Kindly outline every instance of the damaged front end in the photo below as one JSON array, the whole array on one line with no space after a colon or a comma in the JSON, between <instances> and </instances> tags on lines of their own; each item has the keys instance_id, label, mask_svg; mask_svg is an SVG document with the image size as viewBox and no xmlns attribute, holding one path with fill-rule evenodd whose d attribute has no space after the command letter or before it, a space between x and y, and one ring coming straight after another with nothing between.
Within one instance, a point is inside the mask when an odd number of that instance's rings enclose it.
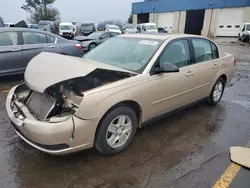
<instances>
[{"instance_id":1,"label":"damaged front end","mask_svg":"<svg viewBox=\"0 0 250 188\"><path fill-rule=\"evenodd\" d=\"M137 75L111 66L107 66L97 62L83 60L79 58L75 58L62 56L55 54L43 53L34 58L29 64L25 73L25 83L12 88L8 94L6 100L6 110L9 118L17 134L26 142L36 148L44 152L57 155L74 152L93 147L96 129L100 119L97 118L87 119L82 118L79 114L75 115L82 107L85 92L100 87L105 87L106 84L110 84L117 81ZM60 63L49 64L52 59L57 59ZM38 65L43 61L43 66ZM60 64L60 71L57 70Z\"/></svg>"},{"instance_id":2,"label":"damaged front end","mask_svg":"<svg viewBox=\"0 0 250 188\"><path fill-rule=\"evenodd\" d=\"M55 84L49 87L42 93L32 90L25 84L21 85L16 89L14 97L14 101L15 105L20 106L26 106L29 111L37 120L49 122L58 122L62 121L76 113L84 97L84 92L113 82L127 78L133 76L131 73L112 71L110 70L97 69L86 76L82 77L74 78Z\"/></svg>"}]
</instances>

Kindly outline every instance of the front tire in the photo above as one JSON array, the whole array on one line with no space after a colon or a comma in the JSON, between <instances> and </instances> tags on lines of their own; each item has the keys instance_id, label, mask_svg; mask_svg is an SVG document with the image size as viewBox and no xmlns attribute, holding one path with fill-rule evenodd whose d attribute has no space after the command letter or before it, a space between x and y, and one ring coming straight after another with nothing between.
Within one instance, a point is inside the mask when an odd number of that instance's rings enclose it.
<instances>
[{"instance_id":1,"label":"front tire","mask_svg":"<svg viewBox=\"0 0 250 188\"><path fill-rule=\"evenodd\" d=\"M208 102L211 105L217 105L220 101L223 95L225 87L225 83L226 84L224 79L223 78L219 78L216 82L211 92L209 97Z\"/></svg>"},{"instance_id":2,"label":"front tire","mask_svg":"<svg viewBox=\"0 0 250 188\"><path fill-rule=\"evenodd\" d=\"M99 126L96 136L95 145L96 149L100 151L102 153L108 155L113 155L121 152L125 150L132 141L133 137L135 136L138 124L137 115L136 117L135 111L130 108L126 106L120 106L108 113L102 121Z\"/></svg>"}]
</instances>

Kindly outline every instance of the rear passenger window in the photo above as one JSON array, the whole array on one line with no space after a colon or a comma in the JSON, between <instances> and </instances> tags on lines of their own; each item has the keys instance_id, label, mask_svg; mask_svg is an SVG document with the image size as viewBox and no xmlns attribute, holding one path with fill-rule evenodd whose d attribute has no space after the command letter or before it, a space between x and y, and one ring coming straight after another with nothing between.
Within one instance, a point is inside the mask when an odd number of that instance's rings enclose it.
<instances>
[{"instance_id":1,"label":"rear passenger window","mask_svg":"<svg viewBox=\"0 0 250 188\"><path fill-rule=\"evenodd\" d=\"M198 63L208 61L213 59L212 54L211 46L209 41L204 39L192 39L192 42L194 47L195 57L196 63Z\"/></svg>"},{"instance_id":2,"label":"rear passenger window","mask_svg":"<svg viewBox=\"0 0 250 188\"><path fill-rule=\"evenodd\" d=\"M52 35L47 35L48 44L49 43L55 43L55 37L51 36Z\"/></svg>"},{"instance_id":3,"label":"rear passenger window","mask_svg":"<svg viewBox=\"0 0 250 188\"><path fill-rule=\"evenodd\" d=\"M218 50L215 44L211 42L212 51L212 55L213 59L215 59L219 58L218 51Z\"/></svg>"},{"instance_id":4,"label":"rear passenger window","mask_svg":"<svg viewBox=\"0 0 250 188\"><path fill-rule=\"evenodd\" d=\"M166 47L160 58L160 66L166 63L172 63L178 66L179 68L184 67L190 64L190 54L188 42L187 40L181 40L172 43Z\"/></svg>"},{"instance_id":5,"label":"rear passenger window","mask_svg":"<svg viewBox=\"0 0 250 188\"><path fill-rule=\"evenodd\" d=\"M110 33L111 37L115 37L116 36L120 34L118 33Z\"/></svg>"},{"instance_id":6,"label":"rear passenger window","mask_svg":"<svg viewBox=\"0 0 250 188\"><path fill-rule=\"evenodd\" d=\"M23 37L25 45L26 44L40 44L47 43L47 39L46 35L42 33L30 32L23 32Z\"/></svg>"},{"instance_id":7,"label":"rear passenger window","mask_svg":"<svg viewBox=\"0 0 250 188\"><path fill-rule=\"evenodd\" d=\"M4 32L0 33L0 46L8 46L17 45L18 43L18 37L17 32Z\"/></svg>"}]
</instances>

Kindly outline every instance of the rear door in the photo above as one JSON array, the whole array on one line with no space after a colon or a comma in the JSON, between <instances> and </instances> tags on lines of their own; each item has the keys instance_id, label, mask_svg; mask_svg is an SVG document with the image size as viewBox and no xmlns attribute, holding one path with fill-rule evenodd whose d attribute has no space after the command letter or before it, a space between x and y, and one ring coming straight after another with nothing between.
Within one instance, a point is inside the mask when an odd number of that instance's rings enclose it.
<instances>
[{"instance_id":1,"label":"rear door","mask_svg":"<svg viewBox=\"0 0 250 188\"><path fill-rule=\"evenodd\" d=\"M9 74L22 71L24 70L24 67L22 65L22 46L20 45L20 41L18 36L18 32L12 31L10 32L0 32L0 74Z\"/></svg>"},{"instance_id":2,"label":"rear door","mask_svg":"<svg viewBox=\"0 0 250 188\"><path fill-rule=\"evenodd\" d=\"M108 32L104 33L101 37L100 42L101 43L105 41L110 38L111 38L111 36L110 32Z\"/></svg>"},{"instance_id":3,"label":"rear door","mask_svg":"<svg viewBox=\"0 0 250 188\"><path fill-rule=\"evenodd\" d=\"M22 32L23 42L23 59L25 60L24 64L26 64L23 66L27 66L28 62L34 57L42 52L55 52L55 43L52 42L56 39L54 39L48 35L44 34L44 33L29 31L24 31L26 32Z\"/></svg>"},{"instance_id":4,"label":"rear door","mask_svg":"<svg viewBox=\"0 0 250 188\"><path fill-rule=\"evenodd\" d=\"M190 71L192 72L194 81L194 88L192 94L193 100L197 100L201 98L209 96L210 92L209 90L214 83L213 83L215 76L216 76L221 65L219 59L218 50L215 44L208 40L201 38L194 38L190 40L190 41L193 48L193 54L194 58L193 65L190 66Z\"/></svg>"}]
</instances>

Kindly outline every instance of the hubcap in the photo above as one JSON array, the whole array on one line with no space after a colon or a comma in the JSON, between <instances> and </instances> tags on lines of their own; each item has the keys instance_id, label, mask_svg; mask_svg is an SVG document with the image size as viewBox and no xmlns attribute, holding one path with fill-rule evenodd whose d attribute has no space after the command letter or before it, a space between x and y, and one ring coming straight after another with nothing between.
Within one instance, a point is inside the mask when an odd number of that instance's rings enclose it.
<instances>
[{"instance_id":1,"label":"hubcap","mask_svg":"<svg viewBox=\"0 0 250 188\"><path fill-rule=\"evenodd\" d=\"M213 94L213 98L215 102L218 102L220 99L222 95L223 91L223 83L222 82L218 82L215 87Z\"/></svg>"},{"instance_id":2,"label":"hubcap","mask_svg":"<svg viewBox=\"0 0 250 188\"><path fill-rule=\"evenodd\" d=\"M122 146L126 143L130 136L132 131L132 122L130 118L128 116L124 115L121 115L117 117L109 124L108 129L106 135L106 140L108 145L112 148L117 148Z\"/></svg>"},{"instance_id":3,"label":"hubcap","mask_svg":"<svg viewBox=\"0 0 250 188\"><path fill-rule=\"evenodd\" d=\"M91 50L95 48L97 46L95 44L91 44L90 47Z\"/></svg>"}]
</instances>

